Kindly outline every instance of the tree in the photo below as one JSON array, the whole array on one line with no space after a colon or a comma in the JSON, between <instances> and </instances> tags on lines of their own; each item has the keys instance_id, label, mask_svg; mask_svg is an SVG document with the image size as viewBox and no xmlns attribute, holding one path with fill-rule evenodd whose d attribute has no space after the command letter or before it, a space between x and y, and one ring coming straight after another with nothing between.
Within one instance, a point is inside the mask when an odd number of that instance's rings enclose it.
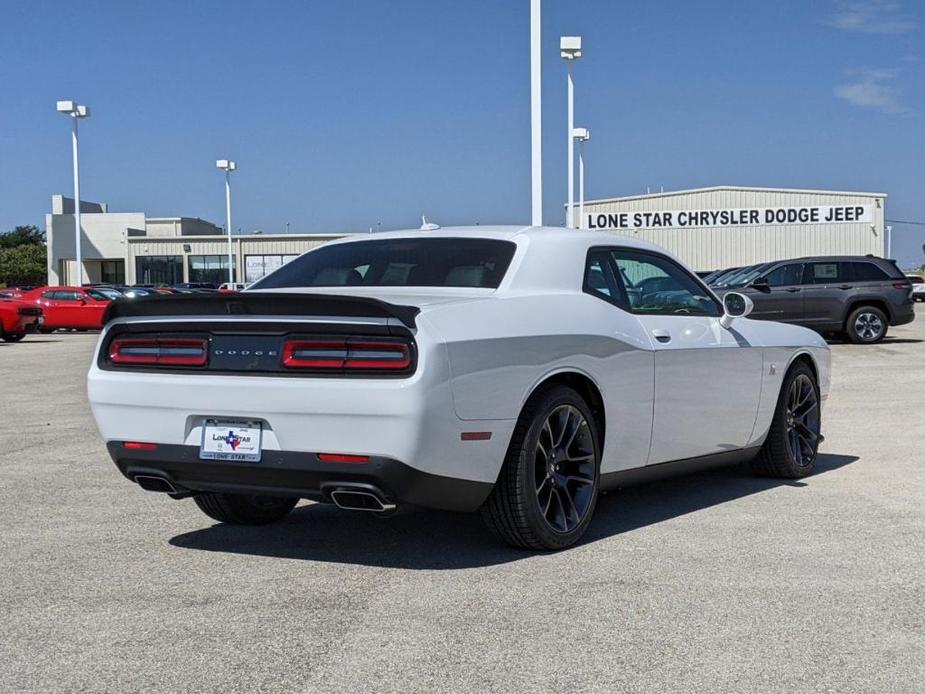
<instances>
[{"instance_id":1,"label":"tree","mask_svg":"<svg viewBox=\"0 0 925 694\"><path fill-rule=\"evenodd\" d=\"M47 250L44 244L44 233L33 225L18 226L11 231L0 235L0 285L10 286L23 285L44 284L47 276Z\"/></svg>"},{"instance_id":2,"label":"tree","mask_svg":"<svg viewBox=\"0 0 925 694\"><path fill-rule=\"evenodd\" d=\"M25 245L44 245L45 238L45 234L33 225L20 225L9 231L0 235L0 249L7 249Z\"/></svg>"}]
</instances>

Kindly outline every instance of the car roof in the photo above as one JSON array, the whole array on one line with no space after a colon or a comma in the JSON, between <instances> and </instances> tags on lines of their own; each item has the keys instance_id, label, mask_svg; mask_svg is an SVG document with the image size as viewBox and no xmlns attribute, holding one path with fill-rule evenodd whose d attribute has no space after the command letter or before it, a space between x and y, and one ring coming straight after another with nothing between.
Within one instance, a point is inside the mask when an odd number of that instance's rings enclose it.
<instances>
[{"instance_id":1,"label":"car roof","mask_svg":"<svg viewBox=\"0 0 925 694\"><path fill-rule=\"evenodd\" d=\"M475 238L520 241L565 241L569 240L590 245L602 245L617 244L623 246L656 251L665 254L669 254L665 249L655 244L608 230L592 231L543 226L499 225L477 225L442 227L432 230L408 229L370 234L357 234L330 241L323 245L354 243L372 240L412 238Z\"/></svg>"}]
</instances>

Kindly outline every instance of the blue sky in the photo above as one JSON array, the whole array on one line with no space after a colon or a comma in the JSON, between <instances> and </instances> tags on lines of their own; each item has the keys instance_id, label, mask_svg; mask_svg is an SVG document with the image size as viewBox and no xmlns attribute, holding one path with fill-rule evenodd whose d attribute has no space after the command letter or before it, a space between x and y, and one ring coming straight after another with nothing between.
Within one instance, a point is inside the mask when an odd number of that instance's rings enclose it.
<instances>
[{"instance_id":1,"label":"blue sky","mask_svg":"<svg viewBox=\"0 0 925 694\"><path fill-rule=\"evenodd\" d=\"M236 229L313 232L417 226L422 213L443 224L529 221L529 0L371 0L307 1L9 2L0 5L0 230L28 222L42 226L53 192L71 193L69 123L53 111L56 99L75 98L93 108L80 133L83 198L108 202L114 210L203 217L221 223L224 217L222 180L213 160L229 156L240 163L233 179ZM556 51L559 34L581 34L586 54L576 67L576 123L592 129L586 164L588 198L723 184L886 191L890 219L925 221L925 3L884 0L745 2L643 2L544 0L544 210L547 223L562 224L565 193L565 69ZM925 226L894 225L894 255L908 264L924 261Z\"/></svg>"}]
</instances>

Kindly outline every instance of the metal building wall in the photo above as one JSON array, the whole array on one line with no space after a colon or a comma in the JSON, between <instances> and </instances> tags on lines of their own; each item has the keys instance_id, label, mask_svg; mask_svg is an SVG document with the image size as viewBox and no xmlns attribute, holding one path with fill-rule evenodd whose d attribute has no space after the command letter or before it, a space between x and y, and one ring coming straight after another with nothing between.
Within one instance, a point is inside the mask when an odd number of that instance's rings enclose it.
<instances>
[{"instance_id":1,"label":"metal building wall","mask_svg":"<svg viewBox=\"0 0 925 694\"><path fill-rule=\"evenodd\" d=\"M873 229L870 223L843 223L649 229L629 230L617 232L656 243L666 248L695 270L710 270L802 256L835 254L844 255L884 254L884 220L885 194L844 193L835 191L803 191L760 189L717 188L585 202L585 216L622 212L699 210L817 206L868 205L873 207Z\"/></svg>"}]
</instances>

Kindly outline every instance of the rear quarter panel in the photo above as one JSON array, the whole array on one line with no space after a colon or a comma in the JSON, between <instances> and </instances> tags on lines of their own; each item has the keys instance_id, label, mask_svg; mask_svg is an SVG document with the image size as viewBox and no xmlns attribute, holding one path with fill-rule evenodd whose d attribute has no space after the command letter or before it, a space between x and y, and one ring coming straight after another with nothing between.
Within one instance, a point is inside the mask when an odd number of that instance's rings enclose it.
<instances>
[{"instance_id":1,"label":"rear quarter panel","mask_svg":"<svg viewBox=\"0 0 925 694\"><path fill-rule=\"evenodd\" d=\"M637 319L592 296L576 293L538 295L514 295L440 307L426 314L426 318L446 344L455 412L461 420L501 420L514 423L530 395L546 379L563 372L579 373L594 382L605 403L606 423L602 468L603 472L646 465L650 441L653 406L654 356L649 341Z\"/></svg>"}]
</instances>

